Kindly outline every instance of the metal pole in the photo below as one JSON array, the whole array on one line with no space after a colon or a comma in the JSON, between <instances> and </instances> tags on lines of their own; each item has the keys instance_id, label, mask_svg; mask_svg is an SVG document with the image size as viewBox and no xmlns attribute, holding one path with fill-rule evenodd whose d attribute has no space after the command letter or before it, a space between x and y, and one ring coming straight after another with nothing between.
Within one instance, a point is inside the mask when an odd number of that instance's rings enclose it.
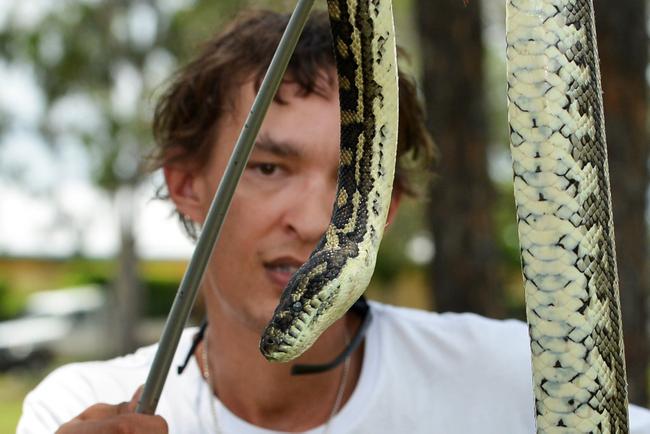
<instances>
[{"instance_id":1,"label":"metal pole","mask_svg":"<svg viewBox=\"0 0 650 434\"><path fill-rule=\"evenodd\" d=\"M291 17L265 76L247 119L238 139L211 205L191 259L182 280L163 330L157 351L136 410L137 413L154 414L165 382L181 335L194 302L206 268L217 240L237 184L246 165L265 114L281 83L288 64L315 0L299 0Z\"/></svg>"}]
</instances>

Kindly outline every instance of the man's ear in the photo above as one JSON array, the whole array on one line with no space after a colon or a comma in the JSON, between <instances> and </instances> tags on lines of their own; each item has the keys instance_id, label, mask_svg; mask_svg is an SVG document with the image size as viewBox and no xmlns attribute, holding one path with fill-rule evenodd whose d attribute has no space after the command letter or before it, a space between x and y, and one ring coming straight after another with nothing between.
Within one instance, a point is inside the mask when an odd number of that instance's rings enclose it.
<instances>
[{"instance_id":1,"label":"man's ear","mask_svg":"<svg viewBox=\"0 0 650 434\"><path fill-rule=\"evenodd\" d=\"M392 191L391 200L389 208L387 217L386 226L387 227L392 223L397 214L398 208L399 210L399 205L401 201L402 193L401 189L399 187L395 186Z\"/></svg>"},{"instance_id":2,"label":"man's ear","mask_svg":"<svg viewBox=\"0 0 650 434\"><path fill-rule=\"evenodd\" d=\"M197 223L202 223L205 216L199 194L197 194L197 181L193 171L189 170L181 165L169 165L163 167L163 172L169 195L175 206L178 212Z\"/></svg>"}]
</instances>

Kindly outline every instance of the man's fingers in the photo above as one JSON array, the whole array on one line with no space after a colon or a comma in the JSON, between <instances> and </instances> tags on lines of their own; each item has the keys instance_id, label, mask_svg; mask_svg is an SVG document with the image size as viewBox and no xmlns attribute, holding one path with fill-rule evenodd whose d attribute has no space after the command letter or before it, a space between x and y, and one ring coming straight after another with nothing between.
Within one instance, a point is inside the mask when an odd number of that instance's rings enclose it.
<instances>
[{"instance_id":1,"label":"man's fingers","mask_svg":"<svg viewBox=\"0 0 650 434\"><path fill-rule=\"evenodd\" d=\"M102 419L123 414L134 413L137 405L137 397L134 396L135 400L128 402L122 402L116 405L104 404L102 403L93 405L85 410L74 419L82 421Z\"/></svg>"},{"instance_id":2,"label":"man's fingers","mask_svg":"<svg viewBox=\"0 0 650 434\"><path fill-rule=\"evenodd\" d=\"M119 429L115 431L110 430L105 432L110 433L114 432L119 433L126 432L136 434L168 434L168 426L166 421L162 417L155 415L149 415L129 413L120 415L116 419ZM107 425L110 422L106 421ZM111 423L111 429L113 426Z\"/></svg>"},{"instance_id":3,"label":"man's fingers","mask_svg":"<svg viewBox=\"0 0 650 434\"><path fill-rule=\"evenodd\" d=\"M120 412L126 412L118 407L122 406L128 403L122 403L117 405L113 405L101 403L98 404L95 404L89 407L77 416L74 420L80 421L93 420L103 419L120 414Z\"/></svg>"},{"instance_id":4,"label":"man's fingers","mask_svg":"<svg viewBox=\"0 0 650 434\"><path fill-rule=\"evenodd\" d=\"M168 427L166 422L162 417L154 415L136 414L135 411L144 386L140 386L135 392L129 402L124 402L114 405L100 403L90 406L76 417L59 428L56 434L118 434L122 433L139 434L168 434Z\"/></svg>"},{"instance_id":5,"label":"man's fingers","mask_svg":"<svg viewBox=\"0 0 650 434\"><path fill-rule=\"evenodd\" d=\"M130 413L116 414L117 409L111 409L112 415L104 418L96 419L84 419L76 418L60 427L56 434L121 434L125 433L136 434L168 434L168 427L166 422L162 417L155 415L147 415ZM87 416L100 413L106 414L105 409L94 409L102 412L81 413Z\"/></svg>"},{"instance_id":6,"label":"man's fingers","mask_svg":"<svg viewBox=\"0 0 650 434\"><path fill-rule=\"evenodd\" d=\"M135 413L137 406L143 391L144 385L142 385L137 388L130 401L128 405L128 409L130 413Z\"/></svg>"},{"instance_id":7,"label":"man's fingers","mask_svg":"<svg viewBox=\"0 0 650 434\"><path fill-rule=\"evenodd\" d=\"M115 406L116 408L116 414L118 415L130 413L131 413L135 412L131 410L131 406L130 402L121 402Z\"/></svg>"}]
</instances>

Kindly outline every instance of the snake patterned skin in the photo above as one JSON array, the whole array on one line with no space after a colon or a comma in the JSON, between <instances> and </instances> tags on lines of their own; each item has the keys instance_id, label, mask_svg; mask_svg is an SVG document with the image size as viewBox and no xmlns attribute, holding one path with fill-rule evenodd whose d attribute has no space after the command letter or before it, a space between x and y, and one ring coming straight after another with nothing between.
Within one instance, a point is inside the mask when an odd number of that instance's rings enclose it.
<instances>
[{"instance_id":1,"label":"snake patterned skin","mask_svg":"<svg viewBox=\"0 0 650 434\"><path fill-rule=\"evenodd\" d=\"M537 430L541 433L628 433L627 399L621 322L605 135L592 0L507 0L507 56L510 135L518 225L532 355Z\"/></svg>"},{"instance_id":2,"label":"snake patterned skin","mask_svg":"<svg viewBox=\"0 0 650 434\"><path fill-rule=\"evenodd\" d=\"M302 354L326 328L343 315L365 290L372 275L390 204L396 157L398 122L398 76L391 0L327 0L337 66L341 114L340 164L336 197L331 221L325 233L305 264L296 272L283 292L272 319L262 335L260 346L261 352L270 361L286 362Z\"/></svg>"}]
</instances>

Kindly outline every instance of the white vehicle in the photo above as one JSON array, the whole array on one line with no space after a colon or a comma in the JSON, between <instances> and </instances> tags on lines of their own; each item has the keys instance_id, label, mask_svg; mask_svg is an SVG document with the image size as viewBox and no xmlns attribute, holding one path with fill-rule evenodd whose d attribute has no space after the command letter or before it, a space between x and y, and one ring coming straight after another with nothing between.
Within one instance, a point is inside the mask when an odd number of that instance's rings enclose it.
<instances>
[{"instance_id":1,"label":"white vehicle","mask_svg":"<svg viewBox=\"0 0 650 434\"><path fill-rule=\"evenodd\" d=\"M99 284L38 292L29 297L24 315L16 319L0 322L0 371L19 366L31 366L46 363L54 354L80 358L96 354L104 340L106 295Z\"/></svg>"}]
</instances>

